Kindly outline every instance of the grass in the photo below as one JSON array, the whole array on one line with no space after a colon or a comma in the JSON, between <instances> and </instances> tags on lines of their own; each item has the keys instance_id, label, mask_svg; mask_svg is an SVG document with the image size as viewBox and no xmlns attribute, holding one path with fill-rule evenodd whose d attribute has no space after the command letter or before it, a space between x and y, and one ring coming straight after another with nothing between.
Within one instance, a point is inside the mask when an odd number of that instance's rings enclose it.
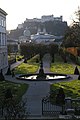
<instances>
[{"instance_id":1,"label":"grass","mask_svg":"<svg viewBox=\"0 0 80 120\"><path fill-rule=\"evenodd\" d=\"M19 65L19 66L15 68L15 74L21 74L34 73L38 70L38 65L32 64L23 63Z\"/></svg>"},{"instance_id":2,"label":"grass","mask_svg":"<svg viewBox=\"0 0 80 120\"><path fill-rule=\"evenodd\" d=\"M53 83L50 87L50 90L52 94L51 95L51 100L54 104L56 96L56 95L58 91L58 90L61 86L64 90L65 94L66 97L77 98L75 97L80 97L80 81L78 80L72 80L74 81L65 82L61 82L54 84ZM62 58L58 55L56 55L55 58L55 62L51 64L51 71L55 73L70 74L74 74L74 73L75 67L74 69L73 63L72 65L70 61L69 61L66 63L63 62ZM78 65L77 67L79 67Z\"/></svg>"},{"instance_id":3,"label":"grass","mask_svg":"<svg viewBox=\"0 0 80 120\"><path fill-rule=\"evenodd\" d=\"M36 55L29 60L28 59L28 63L36 63L36 59L37 60L39 61L40 57L39 59L39 54Z\"/></svg>"},{"instance_id":4,"label":"grass","mask_svg":"<svg viewBox=\"0 0 80 120\"><path fill-rule=\"evenodd\" d=\"M22 96L26 91L28 89L28 85L26 84L19 84L6 81L0 81L0 100L3 99L4 99L6 90L9 88L10 88L13 96L15 96L16 102L19 102L21 100Z\"/></svg>"},{"instance_id":5,"label":"grass","mask_svg":"<svg viewBox=\"0 0 80 120\"><path fill-rule=\"evenodd\" d=\"M28 63L23 63L19 65L19 66L15 68L15 74L22 74L33 73L37 72L39 65L39 63L36 63L36 59L39 59L39 55L37 55L31 58L31 59L26 62Z\"/></svg>"},{"instance_id":6,"label":"grass","mask_svg":"<svg viewBox=\"0 0 80 120\"><path fill-rule=\"evenodd\" d=\"M72 81L66 82L62 82L54 84L53 83L50 87L50 91L53 92L53 96L54 100L57 93L59 88L63 88L64 90L65 96L68 97L75 98L80 97L80 81L78 80L74 80Z\"/></svg>"},{"instance_id":7,"label":"grass","mask_svg":"<svg viewBox=\"0 0 80 120\"><path fill-rule=\"evenodd\" d=\"M74 67L70 62L64 63L62 59L59 55L56 55L55 58L55 62L51 64L51 72L58 73L59 73L63 74L61 73L66 74L74 74L75 67L74 69Z\"/></svg>"},{"instance_id":8,"label":"grass","mask_svg":"<svg viewBox=\"0 0 80 120\"><path fill-rule=\"evenodd\" d=\"M57 73L70 74L74 74L74 70L75 70L74 66L68 63L60 63L54 62L56 63L52 63L51 66L51 72Z\"/></svg>"}]
</instances>

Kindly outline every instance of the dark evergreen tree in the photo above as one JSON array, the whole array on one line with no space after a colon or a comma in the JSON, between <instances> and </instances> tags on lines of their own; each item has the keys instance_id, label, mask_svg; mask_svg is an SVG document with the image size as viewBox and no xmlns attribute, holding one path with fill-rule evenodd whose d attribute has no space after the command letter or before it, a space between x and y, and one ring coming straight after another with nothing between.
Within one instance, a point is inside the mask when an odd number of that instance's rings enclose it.
<instances>
[{"instance_id":1,"label":"dark evergreen tree","mask_svg":"<svg viewBox=\"0 0 80 120\"><path fill-rule=\"evenodd\" d=\"M4 81L5 79L1 68L0 75L0 81Z\"/></svg>"},{"instance_id":2,"label":"dark evergreen tree","mask_svg":"<svg viewBox=\"0 0 80 120\"><path fill-rule=\"evenodd\" d=\"M74 72L75 75L79 75L79 71L76 65Z\"/></svg>"}]
</instances>

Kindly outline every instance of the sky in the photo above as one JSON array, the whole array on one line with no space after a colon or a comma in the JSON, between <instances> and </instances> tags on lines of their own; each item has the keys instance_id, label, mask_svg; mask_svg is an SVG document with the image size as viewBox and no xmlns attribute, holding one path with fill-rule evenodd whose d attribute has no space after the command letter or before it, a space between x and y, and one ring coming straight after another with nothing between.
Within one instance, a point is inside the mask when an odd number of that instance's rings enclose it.
<instances>
[{"instance_id":1,"label":"sky","mask_svg":"<svg viewBox=\"0 0 80 120\"><path fill-rule=\"evenodd\" d=\"M23 23L26 19L26 18L30 19L35 18L41 18L42 15L52 15L53 13L54 17L58 17L62 15L63 17L63 21L67 21L67 22L69 26L72 22L72 19L74 19L74 15L75 11L79 10L78 9L79 4L80 6L80 0L0 0L0 8L7 12L8 15L6 17L7 30L9 30L16 29L18 25L19 24Z\"/></svg>"}]
</instances>

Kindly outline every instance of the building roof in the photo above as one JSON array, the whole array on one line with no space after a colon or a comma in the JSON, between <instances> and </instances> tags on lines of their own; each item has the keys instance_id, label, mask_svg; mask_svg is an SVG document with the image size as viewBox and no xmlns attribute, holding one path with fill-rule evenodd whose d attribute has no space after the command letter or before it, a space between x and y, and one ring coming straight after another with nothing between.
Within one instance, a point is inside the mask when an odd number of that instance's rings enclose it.
<instances>
[{"instance_id":1,"label":"building roof","mask_svg":"<svg viewBox=\"0 0 80 120\"><path fill-rule=\"evenodd\" d=\"M7 14L5 11L0 8L0 12L6 16Z\"/></svg>"}]
</instances>

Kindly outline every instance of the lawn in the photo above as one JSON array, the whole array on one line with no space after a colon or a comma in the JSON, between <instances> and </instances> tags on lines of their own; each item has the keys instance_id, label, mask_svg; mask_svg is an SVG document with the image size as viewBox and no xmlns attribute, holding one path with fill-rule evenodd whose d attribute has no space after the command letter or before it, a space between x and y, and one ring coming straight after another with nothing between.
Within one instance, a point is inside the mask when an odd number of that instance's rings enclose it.
<instances>
[{"instance_id":1,"label":"lawn","mask_svg":"<svg viewBox=\"0 0 80 120\"><path fill-rule=\"evenodd\" d=\"M80 97L80 81L78 80L72 80L74 81L66 82L61 82L54 84L53 83L50 87L50 90L52 94L51 95L51 101L55 102L53 101L55 101L55 97L57 93L59 88L62 87L64 90L66 98L67 97L72 97L73 98ZM59 55L56 55L55 58L55 62L51 64L51 72L65 74L74 74L74 71L75 69L72 63L70 62L72 61L67 61L67 63L64 63L62 59ZM77 67L79 67L78 65Z\"/></svg>"},{"instance_id":2,"label":"lawn","mask_svg":"<svg viewBox=\"0 0 80 120\"><path fill-rule=\"evenodd\" d=\"M3 100L5 97L5 93L8 88L11 89L12 95L15 96L16 102L20 101L22 97L22 96L26 91L28 89L28 85L26 84L19 84L6 81L0 81L0 97L1 99L0 100Z\"/></svg>"},{"instance_id":3,"label":"lawn","mask_svg":"<svg viewBox=\"0 0 80 120\"><path fill-rule=\"evenodd\" d=\"M72 63L71 64L69 60L67 63L64 63L62 59L59 55L55 55L55 62L51 64L51 72L58 73L60 73L63 74L61 73L66 74L74 74L74 71L75 69Z\"/></svg>"},{"instance_id":4,"label":"lawn","mask_svg":"<svg viewBox=\"0 0 80 120\"><path fill-rule=\"evenodd\" d=\"M58 73L60 73L63 74L61 73L66 74L74 74L74 71L75 69L73 65L69 63L64 63L54 62L56 63L52 63L51 66L51 72Z\"/></svg>"},{"instance_id":5,"label":"lawn","mask_svg":"<svg viewBox=\"0 0 80 120\"><path fill-rule=\"evenodd\" d=\"M72 80L74 81L65 82L61 82L54 84L53 83L50 87L50 91L53 93L53 97L52 95L53 98L54 100L57 93L59 88L63 88L64 90L65 96L68 97L75 98L80 97L80 80Z\"/></svg>"},{"instance_id":6,"label":"lawn","mask_svg":"<svg viewBox=\"0 0 80 120\"><path fill-rule=\"evenodd\" d=\"M28 59L28 63L38 63L40 59L39 54L36 55L29 60Z\"/></svg>"},{"instance_id":7,"label":"lawn","mask_svg":"<svg viewBox=\"0 0 80 120\"><path fill-rule=\"evenodd\" d=\"M15 68L15 74L22 74L33 73L37 72L37 71L39 67L39 63L36 63L37 58L39 61L39 55L37 55L31 58L31 59L26 62L28 63L23 63L19 65L19 66Z\"/></svg>"},{"instance_id":8,"label":"lawn","mask_svg":"<svg viewBox=\"0 0 80 120\"><path fill-rule=\"evenodd\" d=\"M38 70L38 65L37 64L33 64L23 63L21 64L17 67L15 69L15 74L21 74L34 73Z\"/></svg>"}]
</instances>

